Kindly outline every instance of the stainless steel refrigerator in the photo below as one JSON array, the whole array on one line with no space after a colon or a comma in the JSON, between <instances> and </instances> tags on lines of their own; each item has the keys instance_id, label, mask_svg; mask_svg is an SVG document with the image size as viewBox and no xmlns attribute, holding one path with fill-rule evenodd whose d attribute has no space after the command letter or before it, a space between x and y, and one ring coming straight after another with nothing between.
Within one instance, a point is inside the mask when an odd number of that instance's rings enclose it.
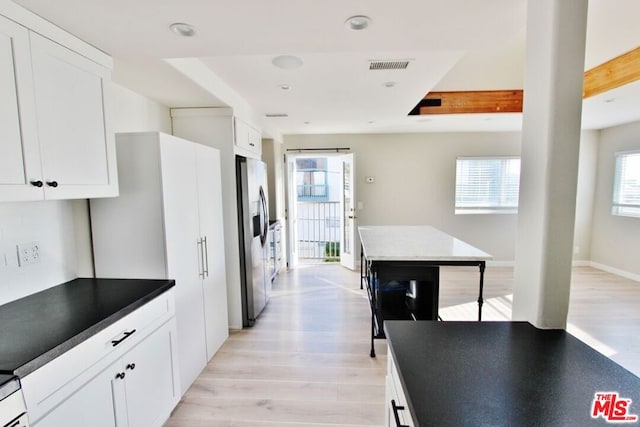
<instances>
[{"instance_id":1,"label":"stainless steel refrigerator","mask_svg":"<svg viewBox=\"0 0 640 427\"><path fill-rule=\"evenodd\" d=\"M252 326L268 302L271 291L271 283L268 272L269 249L268 234L269 225L268 210L266 164L258 160L236 156L236 170L237 178L239 235L243 326Z\"/></svg>"}]
</instances>

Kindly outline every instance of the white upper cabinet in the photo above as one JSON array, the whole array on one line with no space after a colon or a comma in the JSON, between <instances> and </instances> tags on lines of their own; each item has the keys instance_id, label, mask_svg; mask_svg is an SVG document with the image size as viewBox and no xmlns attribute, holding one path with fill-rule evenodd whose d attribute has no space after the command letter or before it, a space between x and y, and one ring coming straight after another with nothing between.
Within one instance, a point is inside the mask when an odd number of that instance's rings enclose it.
<instances>
[{"instance_id":1,"label":"white upper cabinet","mask_svg":"<svg viewBox=\"0 0 640 427\"><path fill-rule=\"evenodd\" d=\"M27 29L5 18L0 15L0 95L0 155L0 201L7 200L21 201L42 199L43 195L40 159L35 118L35 111L30 60L29 33ZM40 187L31 185L30 180Z\"/></svg>"},{"instance_id":2,"label":"white upper cabinet","mask_svg":"<svg viewBox=\"0 0 640 427\"><path fill-rule=\"evenodd\" d=\"M262 149L261 136L260 132L237 117L234 117L234 140L236 147L256 155L260 158Z\"/></svg>"},{"instance_id":3,"label":"white upper cabinet","mask_svg":"<svg viewBox=\"0 0 640 427\"><path fill-rule=\"evenodd\" d=\"M0 9L0 124L0 201L15 201L106 197L118 195L117 176L114 137L109 126L110 58L82 42L22 10L15 7L9 10ZM29 29L29 24L38 27L38 32ZM64 46L67 42L73 45L73 50ZM18 19L30 21L22 26ZM61 33L64 40L55 39ZM6 17L2 13L16 15Z\"/></svg>"},{"instance_id":4,"label":"white upper cabinet","mask_svg":"<svg viewBox=\"0 0 640 427\"><path fill-rule=\"evenodd\" d=\"M84 198L117 195L115 165L115 150L112 133L108 131L105 121L105 88L110 76L109 70L47 39L32 33L31 42L34 86L43 178L46 199Z\"/></svg>"}]
</instances>

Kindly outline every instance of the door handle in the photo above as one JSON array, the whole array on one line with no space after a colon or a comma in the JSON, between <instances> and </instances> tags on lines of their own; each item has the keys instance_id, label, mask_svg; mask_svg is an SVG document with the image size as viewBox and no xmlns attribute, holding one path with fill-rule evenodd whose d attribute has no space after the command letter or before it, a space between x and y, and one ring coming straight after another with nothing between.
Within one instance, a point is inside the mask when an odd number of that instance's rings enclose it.
<instances>
[{"instance_id":1,"label":"door handle","mask_svg":"<svg viewBox=\"0 0 640 427\"><path fill-rule=\"evenodd\" d=\"M133 329L132 331L126 332L123 333L123 337L119 339L111 341L113 347L115 347L121 343L132 335L136 332L136 329Z\"/></svg>"},{"instance_id":2,"label":"door handle","mask_svg":"<svg viewBox=\"0 0 640 427\"><path fill-rule=\"evenodd\" d=\"M205 275L204 262L204 253L203 246L204 246L202 237L201 239L200 237L197 242L197 244L199 248L199 255L200 259L199 268L198 274L200 278L204 279Z\"/></svg>"},{"instance_id":3,"label":"door handle","mask_svg":"<svg viewBox=\"0 0 640 427\"><path fill-rule=\"evenodd\" d=\"M398 411L405 410L404 406L400 406L396 404L395 400L392 399L391 402L392 407L395 420L396 424L397 427L409 427L409 426L401 424L399 418Z\"/></svg>"},{"instance_id":4,"label":"door handle","mask_svg":"<svg viewBox=\"0 0 640 427\"><path fill-rule=\"evenodd\" d=\"M350 219L354 219L359 218L357 216L349 215L348 218Z\"/></svg>"},{"instance_id":5,"label":"door handle","mask_svg":"<svg viewBox=\"0 0 640 427\"><path fill-rule=\"evenodd\" d=\"M206 273L206 277L210 276L209 275L208 254L208 248L207 237L205 236L203 240L202 239L203 243L204 252L203 256L204 260L203 270L203 274ZM206 270L205 268L204 266L206 266Z\"/></svg>"}]
</instances>

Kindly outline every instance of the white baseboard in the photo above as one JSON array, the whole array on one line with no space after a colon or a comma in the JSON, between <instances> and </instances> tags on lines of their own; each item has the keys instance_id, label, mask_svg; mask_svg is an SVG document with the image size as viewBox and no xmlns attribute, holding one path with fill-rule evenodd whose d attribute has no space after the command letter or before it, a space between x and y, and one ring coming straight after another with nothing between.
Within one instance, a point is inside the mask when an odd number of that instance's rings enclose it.
<instances>
[{"instance_id":1,"label":"white baseboard","mask_svg":"<svg viewBox=\"0 0 640 427\"><path fill-rule=\"evenodd\" d=\"M515 266L515 262L513 261L487 261L486 263L487 267L513 267Z\"/></svg>"},{"instance_id":2,"label":"white baseboard","mask_svg":"<svg viewBox=\"0 0 640 427\"><path fill-rule=\"evenodd\" d=\"M592 266L590 261L584 260L575 260L572 262L572 266L575 267L588 267Z\"/></svg>"},{"instance_id":3,"label":"white baseboard","mask_svg":"<svg viewBox=\"0 0 640 427\"><path fill-rule=\"evenodd\" d=\"M619 269L599 263L592 261L589 263L591 267L611 273L634 281L640 282L640 275Z\"/></svg>"}]
</instances>

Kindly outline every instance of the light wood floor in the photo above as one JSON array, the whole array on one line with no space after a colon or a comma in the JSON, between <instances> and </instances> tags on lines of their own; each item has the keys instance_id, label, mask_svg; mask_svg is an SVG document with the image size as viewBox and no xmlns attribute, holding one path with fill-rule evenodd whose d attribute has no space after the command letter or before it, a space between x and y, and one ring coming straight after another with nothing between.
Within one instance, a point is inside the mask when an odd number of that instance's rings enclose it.
<instances>
[{"instance_id":1,"label":"light wood floor","mask_svg":"<svg viewBox=\"0 0 640 427\"><path fill-rule=\"evenodd\" d=\"M266 426L298 427L384 425L384 385L386 370L386 349L384 340L376 340L377 359L369 358L370 315L365 293L359 289L359 274L336 265L302 267L280 275L275 284L271 300L253 328L233 332L225 343L183 398L165 427ZM574 268L568 331L640 376L640 284L593 268ZM477 268L441 268L440 315L446 320L475 320L477 315ZM486 273L485 304L482 317L487 320L510 320L513 269L488 267Z\"/></svg>"}]
</instances>

